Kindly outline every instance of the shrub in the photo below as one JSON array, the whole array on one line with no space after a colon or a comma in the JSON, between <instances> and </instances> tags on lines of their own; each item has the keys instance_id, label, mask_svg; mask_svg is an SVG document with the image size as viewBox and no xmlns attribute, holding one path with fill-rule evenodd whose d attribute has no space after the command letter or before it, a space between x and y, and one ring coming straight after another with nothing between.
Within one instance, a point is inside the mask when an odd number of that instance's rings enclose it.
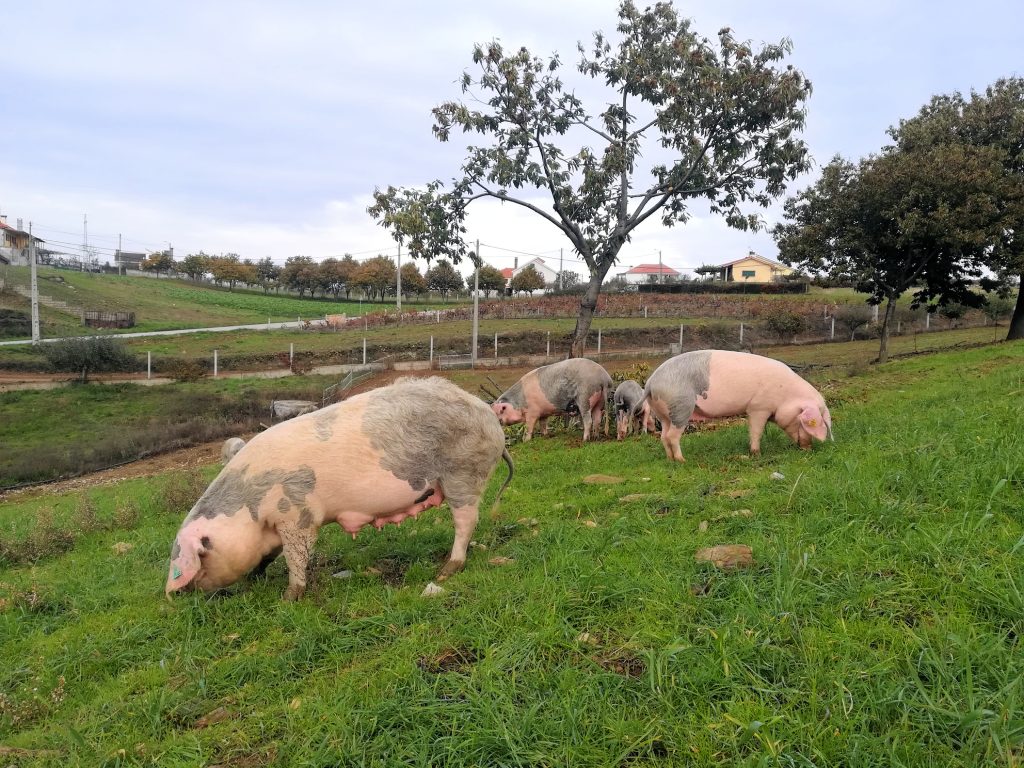
<instances>
[{"instance_id":1,"label":"shrub","mask_svg":"<svg viewBox=\"0 0 1024 768\"><path fill-rule=\"evenodd\" d=\"M780 341L790 340L806 329L807 323L803 315L783 309L769 309L762 317L762 323L766 331L777 336Z\"/></svg>"},{"instance_id":2,"label":"shrub","mask_svg":"<svg viewBox=\"0 0 1024 768\"><path fill-rule=\"evenodd\" d=\"M837 324L850 334L850 341L854 340L859 329L869 324L872 320L873 313L870 307L864 304L843 304L838 307L833 315Z\"/></svg>"},{"instance_id":3,"label":"shrub","mask_svg":"<svg viewBox=\"0 0 1024 768\"><path fill-rule=\"evenodd\" d=\"M998 325L999 320L1008 315L1014 309L1014 304L1009 298L1000 296L996 294L991 294L986 297L985 303L981 308L986 318L994 325Z\"/></svg>"},{"instance_id":4,"label":"shrub","mask_svg":"<svg viewBox=\"0 0 1024 768\"><path fill-rule=\"evenodd\" d=\"M64 339L44 345L42 351L48 362L50 368L55 371L81 373L81 382L86 383L89 373L115 371L133 371L139 368L138 362L121 341L109 336L93 336Z\"/></svg>"},{"instance_id":5,"label":"shrub","mask_svg":"<svg viewBox=\"0 0 1024 768\"><path fill-rule=\"evenodd\" d=\"M170 378L180 383L185 383L194 382L202 378L206 372L204 367L196 361L185 359L175 359L161 367L161 372Z\"/></svg>"}]
</instances>

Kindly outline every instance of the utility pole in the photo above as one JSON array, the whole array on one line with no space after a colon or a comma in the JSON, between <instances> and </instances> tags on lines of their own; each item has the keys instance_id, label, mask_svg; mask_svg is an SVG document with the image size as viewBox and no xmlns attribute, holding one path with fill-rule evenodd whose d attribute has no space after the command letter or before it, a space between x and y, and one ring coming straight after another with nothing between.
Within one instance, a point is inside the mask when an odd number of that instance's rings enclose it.
<instances>
[{"instance_id":1,"label":"utility pole","mask_svg":"<svg viewBox=\"0 0 1024 768\"><path fill-rule=\"evenodd\" d=\"M37 279L37 272L36 255L34 243L34 238L32 234L32 223L30 220L29 225L29 253L30 267L31 311L31 322L32 344L36 346L40 341L39 310L39 303Z\"/></svg>"},{"instance_id":2,"label":"utility pole","mask_svg":"<svg viewBox=\"0 0 1024 768\"><path fill-rule=\"evenodd\" d=\"M397 277L396 290L397 310L401 313L401 301L402 297L401 282L401 243L398 244L397 267L396 271Z\"/></svg>"},{"instance_id":3,"label":"utility pole","mask_svg":"<svg viewBox=\"0 0 1024 768\"><path fill-rule=\"evenodd\" d=\"M475 262L474 279L473 308L472 336L471 345L471 367L475 368L477 360L477 350L479 326L478 317L479 281L479 271L481 262L480 257L480 248L479 239L476 240Z\"/></svg>"},{"instance_id":4,"label":"utility pole","mask_svg":"<svg viewBox=\"0 0 1024 768\"><path fill-rule=\"evenodd\" d=\"M662 263L662 253L659 249L659 284L664 284L664 275Z\"/></svg>"},{"instance_id":5,"label":"utility pole","mask_svg":"<svg viewBox=\"0 0 1024 768\"><path fill-rule=\"evenodd\" d=\"M88 255L88 246L87 223L87 214L83 214L83 235L82 258L80 271L85 271L85 262Z\"/></svg>"},{"instance_id":6,"label":"utility pole","mask_svg":"<svg viewBox=\"0 0 1024 768\"><path fill-rule=\"evenodd\" d=\"M118 274L123 276L124 272L124 262L122 252L122 236L119 232L117 259L119 269Z\"/></svg>"}]
</instances>

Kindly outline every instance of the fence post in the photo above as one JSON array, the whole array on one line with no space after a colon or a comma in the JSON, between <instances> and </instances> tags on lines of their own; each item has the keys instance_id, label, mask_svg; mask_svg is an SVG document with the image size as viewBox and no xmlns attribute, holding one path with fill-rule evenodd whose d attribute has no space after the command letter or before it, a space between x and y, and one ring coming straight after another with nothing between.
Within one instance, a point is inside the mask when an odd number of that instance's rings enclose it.
<instances>
[{"instance_id":1,"label":"fence post","mask_svg":"<svg viewBox=\"0 0 1024 768\"><path fill-rule=\"evenodd\" d=\"M433 365L432 360L433 362L434 338L431 334L430 338L429 357L429 368L432 369Z\"/></svg>"},{"instance_id":2,"label":"fence post","mask_svg":"<svg viewBox=\"0 0 1024 768\"><path fill-rule=\"evenodd\" d=\"M602 329L598 328L598 334L597 353L600 354L602 350Z\"/></svg>"},{"instance_id":3,"label":"fence post","mask_svg":"<svg viewBox=\"0 0 1024 768\"><path fill-rule=\"evenodd\" d=\"M879 306L880 305L876 304L873 307L873 316L872 320L873 324L878 324Z\"/></svg>"},{"instance_id":4,"label":"fence post","mask_svg":"<svg viewBox=\"0 0 1024 768\"><path fill-rule=\"evenodd\" d=\"M742 321L740 324L739 342L741 346L743 343L744 329L744 325Z\"/></svg>"},{"instance_id":5,"label":"fence post","mask_svg":"<svg viewBox=\"0 0 1024 768\"><path fill-rule=\"evenodd\" d=\"M152 378L151 375L152 366L151 365L151 355L152 355L151 351L147 351L147 380Z\"/></svg>"},{"instance_id":6,"label":"fence post","mask_svg":"<svg viewBox=\"0 0 1024 768\"><path fill-rule=\"evenodd\" d=\"M835 317L831 317L831 329L830 340L834 341L835 333Z\"/></svg>"},{"instance_id":7,"label":"fence post","mask_svg":"<svg viewBox=\"0 0 1024 768\"><path fill-rule=\"evenodd\" d=\"M216 379L218 375L218 351L215 349L213 352L213 375Z\"/></svg>"},{"instance_id":8,"label":"fence post","mask_svg":"<svg viewBox=\"0 0 1024 768\"><path fill-rule=\"evenodd\" d=\"M901 335L901 321L897 320L897 335Z\"/></svg>"},{"instance_id":9,"label":"fence post","mask_svg":"<svg viewBox=\"0 0 1024 768\"><path fill-rule=\"evenodd\" d=\"M930 319L931 313L926 312L926 319L925 330L929 330L930 326Z\"/></svg>"},{"instance_id":10,"label":"fence post","mask_svg":"<svg viewBox=\"0 0 1024 768\"><path fill-rule=\"evenodd\" d=\"M547 334L547 340L546 357L550 358L550 331L548 331Z\"/></svg>"},{"instance_id":11,"label":"fence post","mask_svg":"<svg viewBox=\"0 0 1024 768\"><path fill-rule=\"evenodd\" d=\"M440 320L440 311L436 309L435 313L436 319L436 323L439 324Z\"/></svg>"},{"instance_id":12,"label":"fence post","mask_svg":"<svg viewBox=\"0 0 1024 768\"><path fill-rule=\"evenodd\" d=\"M365 366L367 362L367 342L364 336L363 343L363 347L362 364Z\"/></svg>"},{"instance_id":13,"label":"fence post","mask_svg":"<svg viewBox=\"0 0 1024 768\"><path fill-rule=\"evenodd\" d=\"M496 331L494 339L494 358L497 359L498 355L498 334Z\"/></svg>"},{"instance_id":14,"label":"fence post","mask_svg":"<svg viewBox=\"0 0 1024 768\"><path fill-rule=\"evenodd\" d=\"M271 319L272 318L268 317L267 325L267 329L268 331L271 330Z\"/></svg>"},{"instance_id":15,"label":"fence post","mask_svg":"<svg viewBox=\"0 0 1024 768\"><path fill-rule=\"evenodd\" d=\"M644 305L644 318L647 319L648 315L647 305Z\"/></svg>"},{"instance_id":16,"label":"fence post","mask_svg":"<svg viewBox=\"0 0 1024 768\"><path fill-rule=\"evenodd\" d=\"M294 354L294 343L290 343L289 358L289 370L291 371L293 370Z\"/></svg>"},{"instance_id":17,"label":"fence post","mask_svg":"<svg viewBox=\"0 0 1024 768\"><path fill-rule=\"evenodd\" d=\"M679 336L679 344L680 354L682 351L683 343L684 329L684 325L680 323Z\"/></svg>"}]
</instances>

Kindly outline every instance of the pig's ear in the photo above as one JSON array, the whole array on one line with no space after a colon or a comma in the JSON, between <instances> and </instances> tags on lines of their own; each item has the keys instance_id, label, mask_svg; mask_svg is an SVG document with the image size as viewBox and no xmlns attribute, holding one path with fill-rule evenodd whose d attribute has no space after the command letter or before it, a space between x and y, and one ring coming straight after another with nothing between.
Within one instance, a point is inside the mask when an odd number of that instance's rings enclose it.
<instances>
[{"instance_id":1,"label":"pig's ear","mask_svg":"<svg viewBox=\"0 0 1024 768\"><path fill-rule=\"evenodd\" d=\"M824 441L828 435L828 425L820 410L815 406L807 406L801 411L800 418L800 422L805 431L813 437L820 441Z\"/></svg>"},{"instance_id":2,"label":"pig's ear","mask_svg":"<svg viewBox=\"0 0 1024 768\"><path fill-rule=\"evenodd\" d=\"M201 565L201 555L205 554L205 550L198 532L189 532L183 531L178 534L172 552L168 577L165 589L167 595L180 590L189 585L199 572Z\"/></svg>"}]
</instances>

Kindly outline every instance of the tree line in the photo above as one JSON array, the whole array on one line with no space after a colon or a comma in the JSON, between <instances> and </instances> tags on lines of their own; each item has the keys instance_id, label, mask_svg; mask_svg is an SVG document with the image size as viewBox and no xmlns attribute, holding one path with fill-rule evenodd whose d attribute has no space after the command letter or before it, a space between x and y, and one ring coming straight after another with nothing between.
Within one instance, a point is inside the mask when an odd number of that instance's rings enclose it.
<instances>
[{"instance_id":1,"label":"tree line","mask_svg":"<svg viewBox=\"0 0 1024 768\"><path fill-rule=\"evenodd\" d=\"M257 261L242 258L237 254L212 255L200 252L175 261L169 250L149 254L140 265L143 270L161 274L177 273L195 281L208 279L233 291L237 285L262 288L265 293L283 289L314 298L318 296L350 299L355 290L362 298L383 300L397 292L397 266L393 259L382 255L360 262L348 253L340 258L328 258L318 262L307 256L289 257L283 266L276 265L269 256ZM472 277L467 281L448 259L439 259L422 274L416 263L408 262L401 265L401 290L404 298L435 293L443 299L472 288ZM479 267L479 288L485 296L504 294L507 279L498 268L484 264ZM520 271L512 278L508 287L514 293L528 293L545 288L544 278L531 265ZM565 273L566 282L579 278L573 273Z\"/></svg>"}]
</instances>

